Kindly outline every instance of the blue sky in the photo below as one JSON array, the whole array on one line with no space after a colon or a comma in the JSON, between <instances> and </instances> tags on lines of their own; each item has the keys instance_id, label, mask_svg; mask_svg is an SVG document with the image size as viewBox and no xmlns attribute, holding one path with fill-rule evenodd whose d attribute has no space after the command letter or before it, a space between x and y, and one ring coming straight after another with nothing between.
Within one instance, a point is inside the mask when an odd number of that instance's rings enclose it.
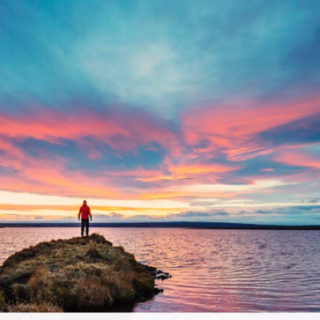
<instances>
[{"instance_id":1,"label":"blue sky","mask_svg":"<svg viewBox=\"0 0 320 320\"><path fill-rule=\"evenodd\" d=\"M71 221L81 198L88 198L101 221L166 220L193 220L301 224L318 224L320 216L318 205L320 158L320 34L319 1L185 1L181 3L169 1L18 1L1 0L0 5L0 154L0 218L4 220L33 220L35 215L46 220ZM34 202L29 204L28 195Z\"/></svg>"}]
</instances>

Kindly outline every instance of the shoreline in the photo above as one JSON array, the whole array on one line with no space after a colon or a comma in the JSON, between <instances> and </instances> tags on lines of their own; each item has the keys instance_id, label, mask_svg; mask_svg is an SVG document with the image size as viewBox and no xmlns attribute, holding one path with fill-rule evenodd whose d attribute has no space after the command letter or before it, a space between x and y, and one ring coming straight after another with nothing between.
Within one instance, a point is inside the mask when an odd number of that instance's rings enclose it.
<instances>
[{"instance_id":1,"label":"shoreline","mask_svg":"<svg viewBox=\"0 0 320 320\"><path fill-rule=\"evenodd\" d=\"M249 224L214 222L160 222L162 223L154 222L119 223L93 223L90 224L90 228L174 228L214 230L287 230L320 231L320 225L300 225L296 226L284 225L269 225ZM73 223L38 223L22 222L20 223L0 223L0 228L79 228L81 222Z\"/></svg>"}]
</instances>

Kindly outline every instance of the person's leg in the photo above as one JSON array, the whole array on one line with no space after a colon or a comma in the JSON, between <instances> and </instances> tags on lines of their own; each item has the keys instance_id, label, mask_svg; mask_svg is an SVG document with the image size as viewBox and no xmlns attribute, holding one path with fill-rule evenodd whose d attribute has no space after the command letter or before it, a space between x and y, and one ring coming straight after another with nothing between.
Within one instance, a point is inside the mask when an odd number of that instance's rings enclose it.
<instances>
[{"instance_id":1,"label":"person's leg","mask_svg":"<svg viewBox=\"0 0 320 320\"><path fill-rule=\"evenodd\" d=\"M86 224L86 234L88 237L89 233L89 219L87 219Z\"/></svg>"},{"instance_id":2,"label":"person's leg","mask_svg":"<svg viewBox=\"0 0 320 320\"><path fill-rule=\"evenodd\" d=\"M81 235L83 238L84 231L84 226L85 228L84 223L85 222L84 219L81 219Z\"/></svg>"}]
</instances>

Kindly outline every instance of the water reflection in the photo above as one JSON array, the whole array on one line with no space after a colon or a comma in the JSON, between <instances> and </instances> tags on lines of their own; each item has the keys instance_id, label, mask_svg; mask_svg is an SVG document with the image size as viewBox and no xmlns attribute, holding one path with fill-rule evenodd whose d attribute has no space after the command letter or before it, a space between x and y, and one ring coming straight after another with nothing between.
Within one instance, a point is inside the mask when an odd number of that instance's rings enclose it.
<instances>
[{"instance_id":1,"label":"water reflection","mask_svg":"<svg viewBox=\"0 0 320 320\"><path fill-rule=\"evenodd\" d=\"M319 231L288 231L220 230L162 229L94 228L90 231L100 233L116 245L122 245L128 251L133 253L140 262L152 265L170 273L174 277L164 281L158 280L158 286L165 290L163 294L159 294L152 300L138 304L133 310L137 312L211 312L290 311L320 311L320 283L319 276L320 264ZM72 228L37 228L31 229L9 228L0 230L0 262L16 251L40 241L78 236L80 230Z\"/></svg>"}]
</instances>

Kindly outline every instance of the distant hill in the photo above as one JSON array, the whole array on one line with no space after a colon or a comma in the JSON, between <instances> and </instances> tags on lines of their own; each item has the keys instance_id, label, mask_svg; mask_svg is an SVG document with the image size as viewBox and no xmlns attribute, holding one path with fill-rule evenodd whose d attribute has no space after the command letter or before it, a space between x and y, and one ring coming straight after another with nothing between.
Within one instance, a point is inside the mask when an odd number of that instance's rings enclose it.
<instances>
[{"instance_id":1,"label":"distant hill","mask_svg":"<svg viewBox=\"0 0 320 320\"><path fill-rule=\"evenodd\" d=\"M224 229L269 230L320 230L320 225L304 225L300 226L278 225L268 225L235 223L217 222L194 222L180 221L178 222L137 222L127 223L129 222L121 223L98 223L92 222L90 227L95 228L95 227L118 228L182 228L205 229ZM28 222L14 223L0 223L0 227L46 227L79 227L80 223L38 223Z\"/></svg>"}]
</instances>

